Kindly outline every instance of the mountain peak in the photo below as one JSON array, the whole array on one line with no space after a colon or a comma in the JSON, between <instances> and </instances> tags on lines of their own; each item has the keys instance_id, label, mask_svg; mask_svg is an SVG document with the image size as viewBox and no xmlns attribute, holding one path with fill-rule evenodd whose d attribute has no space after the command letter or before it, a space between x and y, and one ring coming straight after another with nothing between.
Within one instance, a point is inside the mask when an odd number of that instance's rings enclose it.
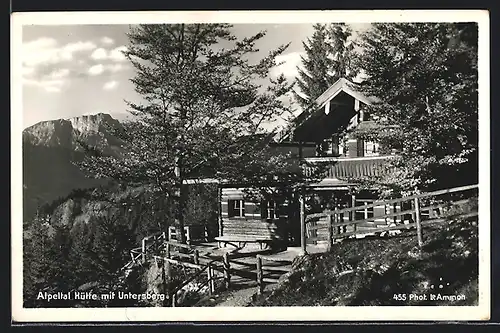
<instances>
[{"instance_id":1,"label":"mountain peak","mask_svg":"<svg viewBox=\"0 0 500 333\"><path fill-rule=\"evenodd\" d=\"M107 113L98 113L97 114L85 115L64 119L59 119L40 122L27 128L23 132L23 142L38 145L50 147L57 147L73 149L77 149L77 139L84 139L90 144L104 146L108 145L107 139L109 138L108 128L120 126L120 122Z\"/></svg>"},{"instance_id":2,"label":"mountain peak","mask_svg":"<svg viewBox=\"0 0 500 333\"><path fill-rule=\"evenodd\" d=\"M116 126L120 123L110 115L105 113L98 113L96 114L79 116L67 119L72 125L73 129L81 133L98 132L105 130L103 127L106 126Z\"/></svg>"},{"instance_id":3,"label":"mountain peak","mask_svg":"<svg viewBox=\"0 0 500 333\"><path fill-rule=\"evenodd\" d=\"M93 187L99 185L100 181L88 177L75 163L83 160L86 155L85 149L80 143L83 142L102 151L105 155L114 156L119 156L122 151L122 142L114 136L110 128L121 126L120 122L108 114L100 113L91 115L86 115L65 119L59 119L40 122L27 128L23 132L23 178L24 208L25 219L33 216L38 206L69 194L73 189Z\"/></svg>"}]
</instances>

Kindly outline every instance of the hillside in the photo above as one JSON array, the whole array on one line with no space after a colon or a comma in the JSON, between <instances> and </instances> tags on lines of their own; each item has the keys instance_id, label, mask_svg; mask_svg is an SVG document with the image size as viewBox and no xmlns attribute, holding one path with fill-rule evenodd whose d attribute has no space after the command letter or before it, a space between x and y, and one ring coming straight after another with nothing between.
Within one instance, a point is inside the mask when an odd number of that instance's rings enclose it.
<instances>
[{"instance_id":1,"label":"hillside","mask_svg":"<svg viewBox=\"0 0 500 333\"><path fill-rule=\"evenodd\" d=\"M419 254L415 231L407 231L398 236L389 238L368 238L361 240L344 241L335 245L330 252L305 256L295 263L292 271L281 278L281 282L271 290L254 299L250 306L352 306L401 305L477 305L478 297L478 247L477 220L472 221L455 221L448 224L425 228L424 232L425 244ZM466 299L430 301L431 294L455 295ZM410 299L411 295L426 295L427 300Z\"/></svg>"},{"instance_id":2,"label":"hillside","mask_svg":"<svg viewBox=\"0 0 500 333\"><path fill-rule=\"evenodd\" d=\"M78 142L80 140L90 145L99 147L109 154L118 154L120 150L120 142L109 133L109 128L119 126L121 124L109 114L100 114L77 117L69 119L61 119L41 122L27 128L23 132L23 209L24 221L28 220L35 214L37 207L67 195L74 189L94 187L103 183L87 177L74 163L83 160L85 152Z\"/></svg>"}]
</instances>

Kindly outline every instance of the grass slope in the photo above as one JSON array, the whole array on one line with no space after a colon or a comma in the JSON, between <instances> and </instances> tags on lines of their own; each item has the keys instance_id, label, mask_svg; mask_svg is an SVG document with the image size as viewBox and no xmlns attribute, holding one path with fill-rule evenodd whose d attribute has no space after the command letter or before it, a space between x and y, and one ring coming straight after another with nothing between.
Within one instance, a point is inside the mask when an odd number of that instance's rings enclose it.
<instances>
[{"instance_id":1,"label":"grass slope","mask_svg":"<svg viewBox=\"0 0 500 333\"><path fill-rule=\"evenodd\" d=\"M450 223L424 228L424 246L420 252L417 248L416 231L410 230L392 238L366 238L362 240L350 240L336 244L330 252L302 257L301 262L296 264L294 270L272 291L265 293L253 301L251 306L335 306L414 305L476 305L478 298L478 238L476 221L454 221ZM431 294L452 295L465 295L465 300L430 300ZM410 295L426 295L426 300L410 299Z\"/></svg>"}]
</instances>

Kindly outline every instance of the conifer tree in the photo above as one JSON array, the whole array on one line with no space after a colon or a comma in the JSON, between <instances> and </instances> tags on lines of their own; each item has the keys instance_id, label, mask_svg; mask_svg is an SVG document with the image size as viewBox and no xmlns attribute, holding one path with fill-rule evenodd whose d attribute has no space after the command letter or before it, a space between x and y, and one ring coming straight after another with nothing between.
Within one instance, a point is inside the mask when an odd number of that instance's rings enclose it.
<instances>
[{"instance_id":1,"label":"conifer tree","mask_svg":"<svg viewBox=\"0 0 500 333\"><path fill-rule=\"evenodd\" d=\"M363 36L360 44L362 48L357 61L368 77L362 87L366 95L376 97L378 101L368 109L375 125L356 133L360 138L379 142L390 151L395 149L398 153L389 164L390 172L371 180L380 185L381 189L389 194L412 191L416 188L422 191L476 183L478 178L478 113L477 24L427 23L402 23L398 24L375 24Z\"/></svg>"},{"instance_id":2,"label":"conifer tree","mask_svg":"<svg viewBox=\"0 0 500 333\"><path fill-rule=\"evenodd\" d=\"M24 283L23 302L26 307L66 307L72 305L71 300L53 300L49 302L43 298L37 298L40 292L56 293L54 292L67 292L71 290L73 286L73 277L69 262L69 254L71 243L67 226L61 225L50 226L39 220L35 220L27 231L29 235L24 241L23 247L24 256L23 265Z\"/></svg>"},{"instance_id":3,"label":"conifer tree","mask_svg":"<svg viewBox=\"0 0 500 333\"><path fill-rule=\"evenodd\" d=\"M301 66L298 66L298 75L296 82L299 91L294 91L294 94L302 108L307 109L312 106L316 98L318 97L340 78L344 77L351 78L357 74L351 67L350 60L353 45L349 40L352 33L351 29L348 25L335 23L336 24L314 24L314 34L304 42L303 45L305 52L305 56L301 57Z\"/></svg>"},{"instance_id":4,"label":"conifer tree","mask_svg":"<svg viewBox=\"0 0 500 333\"><path fill-rule=\"evenodd\" d=\"M97 274L96 281L98 281L104 289L111 288L116 284L118 277L122 274L121 269L130 259L130 249L134 247L135 241L132 233L128 225L120 221L120 215L112 212L100 218L96 221L96 227L95 234L92 245L92 249L95 254L94 268Z\"/></svg>"}]
</instances>

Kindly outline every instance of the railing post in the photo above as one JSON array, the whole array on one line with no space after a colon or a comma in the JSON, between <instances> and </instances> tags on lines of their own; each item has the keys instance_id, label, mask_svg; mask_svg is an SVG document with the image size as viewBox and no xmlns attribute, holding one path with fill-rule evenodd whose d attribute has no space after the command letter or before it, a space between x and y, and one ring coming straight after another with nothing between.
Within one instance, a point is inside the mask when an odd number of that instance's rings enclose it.
<instances>
[{"instance_id":1,"label":"railing post","mask_svg":"<svg viewBox=\"0 0 500 333\"><path fill-rule=\"evenodd\" d=\"M356 197L353 193L351 196L351 203L350 207L352 208L356 206ZM355 211L350 211L349 214L349 220L351 221L355 220Z\"/></svg>"},{"instance_id":2,"label":"railing post","mask_svg":"<svg viewBox=\"0 0 500 333\"><path fill-rule=\"evenodd\" d=\"M172 303L172 307L176 307L176 301L177 303L176 297L177 299L176 294L178 293L174 292L172 294L172 299L171 297Z\"/></svg>"},{"instance_id":3,"label":"railing post","mask_svg":"<svg viewBox=\"0 0 500 333\"><path fill-rule=\"evenodd\" d=\"M262 294L264 290L263 275L262 263L262 259L258 254L257 256L257 280L258 290L258 294Z\"/></svg>"},{"instance_id":4,"label":"railing post","mask_svg":"<svg viewBox=\"0 0 500 333\"><path fill-rule=\"evenodd\" d=\"M353 222L354 222L352 226L353 226L353 232L356 233L357 231L357 225L355 217L355 211L352 212L354 217L352 221Z\"/></svg>"},{"instance_id":5,"label":"railing post","mask_svg":"<svg viewBox=\"0 0 500 333\"><path fill-rule=\"evenodd\" d=\"M418 246L421 247L422 247L423 243L422 231L421 220L419 203L419 199L417 198L414 199L415 217L415 221L416 225L417 235Z\"/></svg>"},{"instance_id":6,"label":"railing post","mask_svg":"<svg viewBox=\"0 0 500 333\"><path fill-rule=\"evenodd\" d=\"M397 204L395 203L392 204L393 208L392 206L393 213L397 213ZM394 215L393 220L394 224L397 224L398 222L398 215ZM400 222L402 222L401 220Z\"/></svg>"},{"instance_id":7,"label":"railing post","mask_svg":"<svg viewBox=\"0 0 500 333\"><path fill-rule=\"evenodd\" d=\"M411 217L414 223L416 223L416 216L415 212L412 212L411 215ZM415 204L415 200L413 201L414 202L410 201L410 205L413 210L416 210Z\"/></svg>"},{"instance_id":8,"label":"railing post","mask_svg":"<svg viewBox=\"0 0 500 333\"><path fill-rule=\"evenodd\" d=\"M300 217L301 237L301 250L302 254L307 254L306 243L306 231L305 210L305 202L304 193L303 189L301 189L300 198L299 196L300 210Z\"/></svg>"},{"instance_id":9,"label":"railing post","mask_svg":"<svg viewBox=\"0 0 500 333\"><path fill-rule=\"evenodd\" d=\"M208 265L207 272L208 281L209 295L212 295L214 291L213 290L213 281L212 270L211 265Z\"/></svg>"},{"instance_id":10,"label":"railing post","mask_svg":"<svg viewBox=\"0 0 500 333\"><path fill-rule=\"evenodd\" d=\"M172 288L172 273L171 264L168 260L164 260L164 264L165 278L166 289L168 290L168 295L173 305L171 306L175 306L175 301Z\"/></svg>"},{"instance_id":11,"label":"railing post","mask_svg":"<svg viewBox=\"0 0 500 333\"><path fill-rule=\"evenodd\" d=\"M222 208L222 188L220 187L219 186L217 191L218 199L218 236L223 236L223 227Z\"/></svg>"},{"instance_id":12,"label":"railing post","mask_svg":"<svg viewBox=\"0 0 500 333\"><path fill-rule=\"evenodd\" d=\"M330 213L327 217L328 222L328 251L330 251L333 245L333 240L334 242L333 235L333 229L332 220L332 216Z\"/></svg>"},{"instance_id":13,"label":"railing post","mask_svg":"<svg viewBox=\"0 0 500 333\"><path fill-rule=\"evenodd\" d=\"M146 261L146 242L147 238L145 236L142 240L141 248L142 258L142 262L145 263Z\"/></svg>"},{"instance_id":14,"label":"railing post","mask_svg":"<svg viewBox=\"0 0 500 333\"><path fill-rule=\"evenodd\" d=\"M343 224L345 221L345 217L344 219L345 213L341 213L340 215L341 217L340 219ZM343 225L342 228L342 232L345 233L347 232L347 225Z\"/></svg>"},{"instance_id":15,"label":"railing post","mask_svg":"<svg viewBox=\"0 0 500 333\"><path fill-rule=\"evenodd\" d=\"M332 233L332 243L333 245L334 237L336 235L338 235L338 231L336 226L335 226L337 219L337 214L335 213L333 213L332 217L332 221L330 225L331 225Z\"/></svg>"},{"instance_id":16,"label":"railing post","mask_svg":"<svg viewBox=\"0 0 500 333\"><path fill-rule=\"evenodd\" d=\"M185 234L186 244L190 245L191 243L191 237L190 226L186 226L185 225L183 233L185 230L186 236Z\"/></svg>"},{"instance_id":17,"label":"railing post","mask_svg":"<svg viewBox=\"0 0 500 333\"><path fill-rule=\"evenodd\" d=\"M215 272L215 271L212 266L210 266L211 276L212 278L210 282L210 287L212 291L212 293L215 293L215 279L217 275Z\"/></svg>"},{"instance_id":18,"label":"railing post","mask_svg":"<svg viewBox=\"0 0 500 333\"><path fill-rule=\"evenodd\" d=\"M170 244L168 243L166 243L166 258L169 258L170 260Z\"/></svg>"},{"instance_id":19,"label":"railing post","mask_svg":"<svg viewBox=\"0 0 500 333\"><path fill-rule=\"evenodd\" d=\"M340 223L340 216L342 216L338 213L335 213L335 218L334 220L336 225L339 221ZM341 226L336 226L335 229L336 227L336 232L337 234L341 234L342 233Z\"/></svg>"},{"instance_id":20,"label":"railing post","mask_svg":"<svg viewBox=\"0 0 500 333\"><path fill-rule=\"evenodd\" d=\"M168 240L171 241L172 241L173 236L175 233L175 229L176 228L172 229L174 227L170 226L168 228Z\"/></svg>"},{"instance_id":21,"label":"railing post","mask_svg":"<svg viewBox=\"0 0 500 333\"><path fill-rule=\"evenodd\" d=\"M193 258L194 264L198 265L199 263L199 252L196 248L194 251L194 256Z\"/></svg>"},{"instance_id":22,"label":"railing post","mask_svg":"<svg viewBox=\"0 0 500 333\"><path fill-rule=\"evenodd\" d=\"M224 253L223 258L223 263L224 273L225 285L227 291L230 287L230 268L229 255L228 253Z\"/></svg>"}]
</instances>

